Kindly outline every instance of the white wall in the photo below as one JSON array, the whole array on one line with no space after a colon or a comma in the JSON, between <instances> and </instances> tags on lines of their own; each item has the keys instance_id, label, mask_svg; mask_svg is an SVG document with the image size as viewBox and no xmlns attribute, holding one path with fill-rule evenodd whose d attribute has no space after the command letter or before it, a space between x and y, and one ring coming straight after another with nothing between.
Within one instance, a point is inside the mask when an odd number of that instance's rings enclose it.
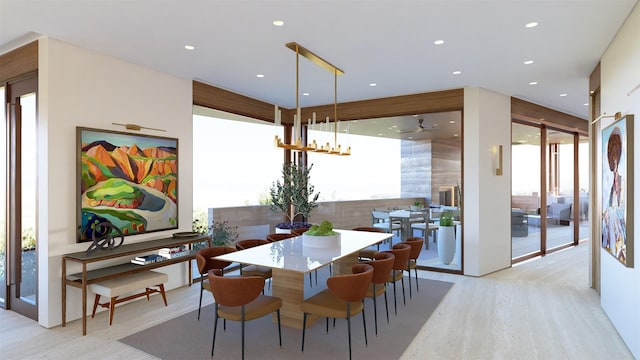
<instances>
[{"instance_id":1,"label":"white wall","mask_svg":"<svg viewBox=\"0 0 640 360\"><path fill-rule=\"evenodd\" d=\"M511 228L510 199L511 195L510 178L511 110L510 97L480 88L464 88L464 167L463 171L464 227L464 271L465 275L481 276L511 266ZM495 176L497 154L496 145L503 145L503 176Z\"/></svg>"},{"instance_id":2,"label":"white wall","mask_svg":"<svg viewBox=\"0 0 640 360\"><path fill-rule=\"evenodd\" d=\"M640 43L638 35L640 34L640 7L636 6L601 60L601 100L602 112L611 115L619 111L623 114L635 114L635 124L633 137L635 145L634 158L634 167L636 172L634 184L635 192L633 202L640 205L640 178L637 174L640 167L640 145L637 140L640 129L638 122L640 115L640 88L628 96L630 91L640 83ZM612 256L601 249L601 305L636 359L640 356L640 333L637 328L640 323L640 311L638 306L640 299L640 236L639 216L640 212L636 211L632 220L635 226L633 233L626 236L635 239L636 244L634 254L635 268L626 268ZM598 132L594 146L601 150L601 138ZM612 119L603 119L601 126L605 127L612 123ZM595 218L600 224L600 217ZM598 169L595 174L601 174ZM596 196L596 200L601 196Z\"/></svg>"},{"instance_id":3,"label":"white wall","mask_svg":"<svg viewBox=\"0 0 640 360\"><path fill-rule=\"evenodd\" d=\"M179 182L178 186L180 231L191 230L192 201L192 82L157 72L150 69L73 46L51 38L41 38L39 52L39 152L42 156L38 171L39 196L38 203L39 307L39 323L48 328L61 323L61 254L82 251L88 247L88 243L76 244L76 126L124 131L128 131L111 123L131 123L167 130L163 132L143 130L139 133L179 138ZM81 317L81 294L78 289L67 287L67 321ZM174 265L163 269L170 274L169 289L186 283L186 266ZM169 235L176 230L164 232L125 237L125 244ZM73 272L81 270L76 265L68 270Z\"/></svg>"}]
</instances>

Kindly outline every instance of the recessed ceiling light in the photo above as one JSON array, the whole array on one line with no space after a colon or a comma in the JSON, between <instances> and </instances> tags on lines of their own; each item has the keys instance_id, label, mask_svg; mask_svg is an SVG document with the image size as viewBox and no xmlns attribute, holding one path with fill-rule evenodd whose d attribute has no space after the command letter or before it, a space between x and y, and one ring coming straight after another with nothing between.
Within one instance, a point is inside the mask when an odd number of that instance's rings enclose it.
<instances>
[{"instance_id":1,"label":"recessed ceiling light","mask_svg":"<svg viewBox=\"0 0 640 360\"><path fill-rule=\"evenodd\" d=\"M274 20L273 23L274 26L282 26L284 25L284 21L280 20Z\"/></svg>"},{"instance_id":2,"label":"recessed ceiling light","mask_svg":"<svg viewBox=\"0 0 640 360\"><path fill-rule=\"evenodd\" d=\"M525 27L528 28L532 28L538 26L538 23L536 22L530 22L526 24Z\"/></svg>"},{"instance_id":3,"label":"recessed ceiling light","mask_svg":"<svg viewBox=\"0 0 640 360\"><path fill-rule=\"evenodd\" d=\"M393 127L392 125L390 129L397 128L397 125L393 125Z\"/></svg>"},{"instance_id":4,"label":"recessed ceiling light","mask_svg":"<svg viewBox=\"0 0 640 360\"><path fill-rule=\"evenodd\" d=\"M535 62L532 60L526 60L528 61L524 61L525 66L526 65L532 64Z\"/></svg>"},{"instance_id":5,"label":"recessed ceiling light","mask_svg":"<svg viewBox=\"0 0 640 360\"><path fill-rule=\"evenodd\" d=\"M461 74L461 71L454 71L453 73L454 75L458 75Z\"/></svg>"},{"instance_id":6,"label":"recessed ceiling light","mask_svg":"<svg viewBox=\"0 0 640 360\"><path fill-rule=\"evenodd\" d=\"M186 45L183 47L187 50L193 50L196 48L192 45Z\"/></svg>"},{"instance_id":7,"label":"recessed ceiling light","mask_svg":"<svg viewBox=\"0 0 640 360\"><path fill-rule=\"evenodd\" d=\"M560 94L561 97L565 97L568 95L565 93Z\"/></svg>"},{"instance_id":8,"label":"recessed ceiling light","mask_svg":"<svg viewBox=\"0 0 640 360\"><path fill-rule=\"evenodd\" d=\"M456 121L452 120L448 122L451 124L455 124L455 122Z\"/></svg>"},{"instance_id":9,"label":"recessed ceiling light","mask_svg":"<svg viewBox=\"0 0 640 360\"><path fill-rule=\"evenodd\" d=\"M589 103L585 103L582 105L586 106L589 106Z\"/></svg>"},{"instance_id":10,"label":"recessed ceiling light","mask_svg":"<svg viewBox=\"0 0 640 360\"><path fill-rule=\"evenodd\" d=\"M383 136L383 134L382 133L378 133L378 136Z\"/></svg>"},{"instance_id":11,"label":"recessed ceiling light","mask_svg":"<svg viewBox=\"0 0 640 360\"><path fill-rule=\"evenodd\" d=\"M444 40L437 40L435 41L434 42L435 45L440 45L444 43Z\"/></svg>"},{"instance_id":12,"label":"recessed ceiling light","mask_svg":"<svg viewBox=\"0 0 640 360\"><path fill-rule=\"evenodd\" d=\"M411 136L409 136L408 139L411 140L414 138Z\"/></svg>"},{"instance_id":13,"label":"recessed ceiling light","mask_svg":"<svg viewBox=\"0 0 640 360\"><path fill-rule=\"evenodd\" d=\"M256 77L260 78L264 78L264 75L262 74L257 74Z\"/></svg>"},{"instance_id":14,"label":"recessed ceiling light","mask_svg":"<svg viewBox=\"0 0 640 360\"><path fill-rule=\"evenodd\" d=\"M418 116L418 114L414 114L411 116L416 117Z\"/></svg>"},{"instance_id":15,"label":"recessed ceiling light","mask_svg":"<svg viewBox=\"0 0 640 360\"><path fill-rule=\"evenodd\" d=\"M370 87L374 87L378 85L375 83L370 83L369 85Z\"/></svg>"},{"instance_id":16,"label":"recessed ceiling light","mask_svg":"<svg viewBox=\"0 0 640 360\"><path fill-rule=\"evenodd\" d=\"M456 133L452 135L455 137L458 137L458 134Z\"/></svg>"},{"instance_id":17,"label":"recessed ceiling light","mask_svg":"<svg viewBox=\"0 0 640 360\"><path fill-rule=\"evenodd\" d=\"M309 93L307 92L303 92L302 95L305 96L309 96Z\"/></svg>"},{"instance_id":18,"label":"recessed ceiling light","mask_svg":"<svg viewBox=\"0 0 640 360\"><path fill-rule=\"evenodd\" d=\"M536 81L531 81L533 82L529 82L529 85L536 85L539 83Z\"/></svg>"}]
</instances>

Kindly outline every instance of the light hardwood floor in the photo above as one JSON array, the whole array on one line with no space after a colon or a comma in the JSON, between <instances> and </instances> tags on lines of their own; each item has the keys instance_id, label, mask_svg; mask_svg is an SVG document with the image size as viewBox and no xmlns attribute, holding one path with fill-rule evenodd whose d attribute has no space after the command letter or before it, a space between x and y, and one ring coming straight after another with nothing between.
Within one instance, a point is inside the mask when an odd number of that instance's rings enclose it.
<instances>
[{"instance_id":1,"label":"light hardwood floor","mask_svg":"<svg viewBox=\"0 0 640 360\"><path fill-rule=\"evenodd\" d=\"M479 278L421 271L418 276L439 280L449 281L455 284L403 355L404 359L634 359L600 307L598 294L588 286L588 242L576 247ZM159 296L153 296L150 304L145 300L137 301L118 307L115 313L114 324L109 328L107 312L103 312L88 321L88 335L81 336L81 321L73 321L64 328L45 329L30 320L10 311L0 310L0 358L7 359L153 359L153 357L118 342L118 339L197 308L199 285L184 287L167 292L169 307L165 309ZM205 304L213 302L210 294L205 294ZM393 341L393 339L374 339L378 341Z\"/></svg>"}]
</instances>

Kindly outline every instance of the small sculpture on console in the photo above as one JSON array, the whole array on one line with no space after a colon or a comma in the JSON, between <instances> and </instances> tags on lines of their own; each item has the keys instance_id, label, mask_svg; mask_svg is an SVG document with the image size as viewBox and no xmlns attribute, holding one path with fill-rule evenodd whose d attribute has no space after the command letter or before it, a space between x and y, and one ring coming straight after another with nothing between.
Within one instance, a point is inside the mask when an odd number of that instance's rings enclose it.
<instances>
[{"instance_id":1,"label":"small sculpture on console","mask_svg":"<svg viewBox=\"0 0 640 360\"><path fill-rule=\"evenodd\" d=\"M104 250L107 249L112 250L122 245L124 241L124 236L121 230L112 224L108 222L102 222L95 225L92 232L92 244L88 247L86 251L86 255L90 255L98 249ZM115 246L116 241L116 236L120 237L120 242ZM115 236L113 234L114 231L118 234Z\"/></svg>"}]
</instances>

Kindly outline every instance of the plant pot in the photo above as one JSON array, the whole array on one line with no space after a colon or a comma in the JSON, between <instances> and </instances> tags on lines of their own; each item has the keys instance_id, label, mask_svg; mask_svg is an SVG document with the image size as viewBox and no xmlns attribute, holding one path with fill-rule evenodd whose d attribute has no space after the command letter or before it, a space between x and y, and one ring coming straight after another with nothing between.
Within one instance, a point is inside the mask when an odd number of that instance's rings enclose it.
<instances>
[{"instance_id":1,"label":"plant pot","mask_svg":"<svg viewBox=\"0 0 640 360\"><path fill-rule=\"evenodd\" d=\"M291 229L280 228L276 227L275 229L275 233L280 234L291 234Z\"/></svg>"},{"instance_id":2,"label":"plant pot","mask_svg":"<svg viewBox=\"0 0 640 360\"><path fill-rule=\"evenodd\" d=\"M454 227L452 226L440 226L438 230L437 242L437 246L438 256L441 262L446 265L450 264L452 261L456 252L456 243Z\"/></svg>"}]
</instances>

